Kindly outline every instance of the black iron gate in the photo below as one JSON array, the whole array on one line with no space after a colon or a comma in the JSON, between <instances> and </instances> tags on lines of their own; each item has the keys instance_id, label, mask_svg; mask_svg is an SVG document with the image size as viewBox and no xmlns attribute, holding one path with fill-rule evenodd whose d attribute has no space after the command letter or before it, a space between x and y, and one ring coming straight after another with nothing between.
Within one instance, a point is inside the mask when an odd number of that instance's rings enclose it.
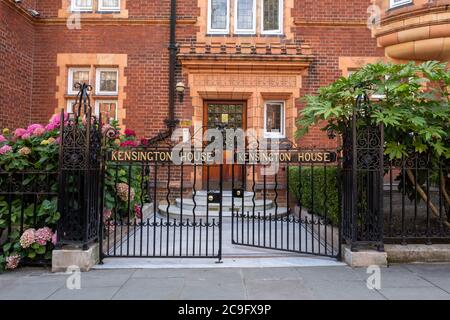
<instances>
[{"instance_id":1,"label":"black iron gate","mask_svg":"<svg viewBox=\"0 0 450 320\"><path fill-rule=\"evenodd\" d=\"M373 127L362 121L369 104L367 97L358 98L353 117L343 138L344 169L341 174L340 150L306 150L294 147L289 141L281 141L275 150L261 150L258 142L256 148L246 147L244 151L234 151L234 163L225 165L210 161L203 150L190 149L180 163L173 159L173 146L161 144L128 148L114 143L120 138L114 128L102 125L101 118L92 116L87 85L81 85L75 108L79 111L66 119L63 113L61 120L62 144L60 157L60 175L59 208L62 217L58 227L59 245L80 244L85 247L94 242L100 243L100 257L211 258L223 259L224 232L229 233L232 245L252 247L338 258L341 254L341 199L342 195L343 237L354 248L358 245L375 245L382 251L383 237L382 193L383 175L383 128Z\"/></svg>"}]
</instances>

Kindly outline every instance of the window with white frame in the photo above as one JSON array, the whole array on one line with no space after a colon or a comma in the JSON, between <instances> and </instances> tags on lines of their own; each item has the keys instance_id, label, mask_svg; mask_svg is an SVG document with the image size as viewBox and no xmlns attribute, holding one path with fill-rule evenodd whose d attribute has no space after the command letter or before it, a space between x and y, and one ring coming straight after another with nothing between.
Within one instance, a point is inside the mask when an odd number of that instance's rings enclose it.
<instances>
[{"instance_id":1,"label":"window with white frame","mask_svg":"<svg viewBox=\"0 0 450 320\"><path fill-rule=\"evenodd\" d=\"M285 138L285 103L282 101L266 101L264 107L264 138Z\"/></svg>"},{"instance_id":2,"label":"window with white frame","mask_svg":"<svg viewBox=\"0 0 450 320\"><path fill-rule=\"evenodd\" d=\"M118 79L119 73L117 69L111 68L98 68L96 71L96 95L118 95Z\"/></svg>"},{"instance_id":3,"label":"window with white frame","mask_svg":"<svg viewBox=\"0 0 450 320\"><path fill-rule=\"evenodd\" d=\"M70 68L68 74L68 89L67 91L69 95L74 95L78 94L79 90L76 86L77 83L83 84L84 83L89 84L90 82L90 69L88 68Z\"/></svg>"},{"instance_id":4,"label":"window with white frame","mask_svg":"<svg viewBox=\"0 0 450 320\"><path fill-rule=\"evenodd\" d=\"M208 0L208 33L213 34L225 34L229 32L230 0Z\"/></svg>"},{"instance_id":5,"label":"window with white frame","mask_svg":"<svg viewBox=\"0 0 450 320\"><path fill-rule=\"evenodd\" d=\"M75 100L69 100L67 101L66 112L69 113L73 113L75 110L74 109L76 102Z\"/></svg>"},{"instance_id":6,"label":"window with white frame","mask_svg":"<svg viewBox=\"0 0 450 320\"><path fill-rule=\"evenodd\" d=\"M97 100L95 103L95 109L94 111L96 116L102 115L102 119L104 119L109 122L118 119L118 102L113 100Z\"/></svg>"},{"instance_id":7,"label":"window with white frame","mask_svg":"<svg viewBox=\"0 0 450 320\"><path fill-rule=\"evenodd\" d=\"M99 11L113 11L115 12L120 11L120 0L97 0L99 1L98 8Z\"/></svg>"},{"instance_id":8,"label":"window with white frame","mask_svg":"<svg viewBox=\"0 0 450 320\"><path fill-rule=\"evenodd\" d=\"M402 5L409 4L413 2L413 0L390 0L390 8L394 8Z\"/></svg>"},{"instance_id":9,"label":"window with white frame","mask_svg":"<svg viewBox=\"0 0 450 320\"><path fill-rule=\"evenodd\" d=\"M71 0L71 10L77 12L89 11L93 11L93 0Z\"/></svg>"},{"instance_id":10,"label":"window with white frame","mask_svg":"<svg viewBox=\"0 0 450 320\"><path fill-rule=\"evenodd\" d=\"M235 0L234 24L235 28L235 33L240 34L252 34L256 33L256 0Z\"/></svg>"},{"instance_id":11,"label":"window with white frame","mask_svg":"<svg viewBox=\"0 0 450 320\"><path fill-rule=\"evenodd\" d=\"M262 12L261 33L264 34L283 34L283 0L262 0L262 9L261 7Z\"/></svg>"}]
</instances>

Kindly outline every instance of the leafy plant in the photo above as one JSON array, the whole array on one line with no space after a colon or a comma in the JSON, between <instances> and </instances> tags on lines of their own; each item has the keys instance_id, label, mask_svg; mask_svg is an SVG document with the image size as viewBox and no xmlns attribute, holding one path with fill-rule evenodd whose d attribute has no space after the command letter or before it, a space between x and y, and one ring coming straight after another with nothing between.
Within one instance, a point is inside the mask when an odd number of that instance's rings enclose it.
<instances>
[{"instance_id":1,"label":"leafy plant","mask_svg":"<svg viewBox=\"0 0 450 320\"><path fill-rule=\"evenodd\" d=\"M357 118L357 129L361 129L369 123L375 125L383 124L385 137L385 154L391 159L407 159L414 154L425 155L429 160L429 166L435 168L443 168L439 175L440 186L446 210L450 216L450 171L450 110L449 106L450 72L445 64L434 61L430 61L417 65L412 62L405 64L379 63L367 65L347 78L342 77L330 85L319 89L318 94L305 97L306 107L299 113L297 138L307 134L311 126L321 124L323 130L333 130L341 135L348 126L354 111ZM405 179L400 179L399 189L404 188L410 197L417 192L426 203L430 196L425 192L424 176L415 176L411 168L402 173L406 175ZM355 109L356 97L365 94L373 99L369 103L362 103L361 108ZM435 217L439 219L439 214L435 206L431 204L431 210ZM450 229L450 222L444 222ZM426 170L419 173L426 174Z\"/></svg>"}]
</instances>

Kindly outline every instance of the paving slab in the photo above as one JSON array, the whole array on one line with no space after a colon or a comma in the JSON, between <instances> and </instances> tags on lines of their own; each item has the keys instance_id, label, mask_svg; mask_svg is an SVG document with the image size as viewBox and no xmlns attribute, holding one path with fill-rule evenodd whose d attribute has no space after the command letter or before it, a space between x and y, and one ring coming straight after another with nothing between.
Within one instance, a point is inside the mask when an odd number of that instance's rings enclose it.
<instances>
[{"instance_id":1,"label":"paving slab","mask_svg":"<svg viewBox=\"0 0 450 320\"><path fill-rule=\"evenodd\" d=\"M83 287L79 289L70 290L66 288L60 288L46 299L48 300L107 300L111 299L114 295L121 287Z\"/></svg>"},{"instance_id":2,"label":"paving slab","mask_svg":"<svg viewBox=\"0 0 450 320\"><path fill-rule=\"evenodd\" d=\"M246 280L244 281L248 299L255 300L296 300L313 299L312 295L309 289L306 288L302 280Z\"/></svg>"},{"instance_id":3,"label":"paving slab","mask_svg":"<svg viewBox=\"0 0 450 320\"><path fill-rule=\"evenodd\" d=\"M429 287L427 288L423 287L418 288L382 288L379 292L389 300L450 300L450 294L438 288L434 287Z\"/></svg>"},{"instance_id":4,"label":"paving slab","mask_svg":"<svg viewBox=\"0 0 450 320\"><path fill-rule=\"evenodd\" d=\"M179 298L184 300L242 300L246 299L246 292L241 278L239 282L231 282L225 281L218 279L210 279L208 280L186 280L183 288Z\"/></svg>"},{"instance_id":5,"label":"paving slab","mask_svg":"<svg viewBox=\"0 0 450 320\"><path fill-rule=\"evenodd\" d=\"M113 297L114 300L150 300L154 299L159 300L168 300L179 299L182 290L184 285L184 279L138 279L134 278L127 281L127 283L122 286Z\"/></svg>"}]
</instances>

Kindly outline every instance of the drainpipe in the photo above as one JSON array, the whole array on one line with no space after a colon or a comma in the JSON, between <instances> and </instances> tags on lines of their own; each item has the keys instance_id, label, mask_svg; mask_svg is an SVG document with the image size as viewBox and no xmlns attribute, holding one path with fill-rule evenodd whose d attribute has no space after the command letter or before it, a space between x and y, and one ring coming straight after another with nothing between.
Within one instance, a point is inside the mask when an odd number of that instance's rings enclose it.
<instances>
[{"instance_id":1,"label":"drainpipe","mask_svg":"<svg viewBox=\"0 0 450 320\"><path fill-rule=\"evenodd\" d=\"M177 56L176 33L176 16L177 12L176 8L177 2L176 0L171 0L171 6L170 27L169 60L169 116L166 122L167 127L172 131L176 126L178 122L175 118L175 86L176 68Z\"/></svg>"},{"instance_id":2,"label":"drainpipe","mask_svg":"<svg viewBox=\"0 0 450 320\"><path fill-rule=\"evenodd\" d=\"M177 55L176 32L176 24L177 20L176 16L177 12L176 8L177 4L177 0L171 0L170 25L170 33L169 48L169 88L168 92L169 96L168 103L169 101L168 117L165 121L167 128L166 130L162 131L152 138L148 139L148 144L155 144L171 136L173 131L179 122L179 121L175 119L175 84Z\"/></svg>"}]
</instances>

